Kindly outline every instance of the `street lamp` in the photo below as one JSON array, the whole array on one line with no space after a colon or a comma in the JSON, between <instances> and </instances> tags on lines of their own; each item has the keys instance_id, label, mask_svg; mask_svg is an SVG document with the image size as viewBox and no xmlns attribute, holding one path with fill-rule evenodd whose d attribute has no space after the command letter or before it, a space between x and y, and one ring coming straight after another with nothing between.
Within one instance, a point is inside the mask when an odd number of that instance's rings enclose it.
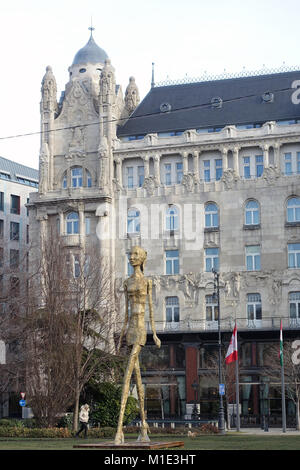
<instances>
[{"instance_id":1,"label":"street lamp","mask_svg":"<svg viewBox=\"0 0 300 470\"><path fill-rule=\"evenodd\" d=\"M221 339L220 316L220 307L219 284L219 274L213 267L212 272L214 276L214 292L213 297L217 299L218 313L218 357L219 379L219 419L218 424L220 433L225 435L225 424L224 413L223 400L223 396L220 389L220 385L222 382L222 372L221 343Z\"/></svg>"}]
</instances>

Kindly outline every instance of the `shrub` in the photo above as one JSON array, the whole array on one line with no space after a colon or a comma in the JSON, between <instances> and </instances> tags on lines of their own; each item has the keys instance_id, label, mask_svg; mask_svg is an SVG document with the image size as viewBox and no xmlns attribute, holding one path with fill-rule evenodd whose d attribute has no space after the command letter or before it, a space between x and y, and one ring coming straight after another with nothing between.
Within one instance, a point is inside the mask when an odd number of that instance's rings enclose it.
<instances>
[{"instance_id":1,"label":"shrub","mask_svg":"<svg viewBox=\"0 0 300 470\"><path fill-rule=\"evenodd\" d=\"M215 434L219 433L219 430L214 424L210 423L205 423L207 424L203 424L200 428L200 432L203 434Z\"/></svg>"}]
</instances>

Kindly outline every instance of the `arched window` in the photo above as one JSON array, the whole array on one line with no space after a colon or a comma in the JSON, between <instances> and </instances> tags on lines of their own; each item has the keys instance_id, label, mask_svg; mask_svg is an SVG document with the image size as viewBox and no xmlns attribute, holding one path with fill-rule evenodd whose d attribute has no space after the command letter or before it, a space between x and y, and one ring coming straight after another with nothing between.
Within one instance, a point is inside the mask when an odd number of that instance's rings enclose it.
<instances>
[{"instance_id":1,"label":"arched window","mask_svg":"<svg viewBox=\"0 0 300 470\"><path fill-rule=\"evenodd\" d=\"M294 197L293 197L289 199L287 203L287 222L300 222L300 198Z\"/></svg>"},{"instance_id":2,"label":"arched window","mask_svg":"<svg viewBox=\"0 0 300 470\"><path fill-rule=\"evenodd\" d=\"M260 224L260 212L259 203L255 200L251 200L246 203L245 208L245 225L256 225Z\"/></svg>"},{"instance_id":3,"label":"arched window","mask_svg":"<svg viewBox=\"0 0 300 470\"><path fill-rule=\"evenodd\" d=\"M208 203L205 207L205 228L217 228L219 225L219 221L218 208L216 204L212 203Z\"/></svg>"},{"instance_id":4,"label":"arched window","mask_svg":"<svg viewBox=\"0 0 300 470\"><path fill-rule=\"evenodd\" d=\"M140 213L138 210L134 209L130 209L128 212L127 219L127 233L139 233L140 231Z\"/></svg>"},{"instance_id":5,"label":"arched window","mask_svg":"<svg viewBox=\"0 0 300 470\"><path fill-rule=\"evenodd\" d=\"M83 185L83 171L82 167L75 167L71 169L71 186L74 188L82 187Z\"/></svg>"},{"instance_id":6,"label":"arched window","mask_svg":"<svg viewBox=\"0 0 300 470\"><path fill-rule=\"evenodd\" d=\"M170 297L166 297L166 322L169 323L179 323L180 319L179 302L179 300L177 296L172 296Z\"/></svg>"},{"instance_id":7,"label":"arched window","mask_svg":"<svg viewBox=\"0 0 300 470\"><path fill-rule=\"evenodd\" d=\"M79 216L77 212L72 212L68 214L66 218L66 232L68 235L73 234L78 234L79 232Z\"/></svg>"},{"instance_id":8,"label":"arched window","mask_svg":"<svg viewBox=\"0 0 300 470\"><path fill-rule=\"evenodd\" d=\"M177 230L178 230L179 226L179 218L178 209L175 207L177 206L172 206L168 208L166 212L166 230L172 230L170 231Z\"/></svg>"}]
</instances>

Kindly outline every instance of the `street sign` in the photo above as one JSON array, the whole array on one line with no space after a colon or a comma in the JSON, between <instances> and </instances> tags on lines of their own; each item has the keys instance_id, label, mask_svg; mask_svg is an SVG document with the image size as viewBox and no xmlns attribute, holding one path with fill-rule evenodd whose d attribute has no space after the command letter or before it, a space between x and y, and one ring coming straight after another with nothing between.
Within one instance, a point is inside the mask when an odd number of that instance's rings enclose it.
<instances>
[{"instance_id":1,"label":"street sign","mask_svg":"<svg viewBox=\"0 0 300 470\"><path fill-rule=\"evenodd\" d=\"M25 392L21 392L21 394L20 392L22 400L24 400L25 396Z\"/></svg>"},{"instance_id":2,"label":"street sign","mask_svg":"<svg viewBox=\"0 0 300 470\"><path fill-rule=\"evenodd\" d=\"M223 384L219 384L219 395L225 395L225 385Z\"/></svg>"},{"instance_id":3,"label":"street sign","mask_svg":"<svg viewBox=\"0 0 300 470\"><path fill-rule=\"evenodd\" d=\"M23 407L26 406L26 401L22 399L19 401L19 405Z\"/></svg>"}]
</instances>

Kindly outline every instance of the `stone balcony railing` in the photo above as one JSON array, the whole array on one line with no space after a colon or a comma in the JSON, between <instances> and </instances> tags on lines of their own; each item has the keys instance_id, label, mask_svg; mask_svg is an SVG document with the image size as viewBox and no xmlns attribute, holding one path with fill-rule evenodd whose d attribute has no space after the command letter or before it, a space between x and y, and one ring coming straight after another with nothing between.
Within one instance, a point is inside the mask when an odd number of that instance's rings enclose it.
<instances>
[{"instance_id":1,"label":"stone balcony railing","mask_svg":"<svg viewBox=\"0 0 300 470\"><path fill-rule=\"evenodd\" d=\"M155 326L158 333L189 333L214 332L218 331L218 321L197 320L187 319L177 322L155 321ZM237 319L236 322L238 331L272 330L280 332L280 317L270 317L259 320ZM300 319L293 319L285 317L286 318L282 318L283 330L291 330L300 329ZM235 318L226 318L220 320L220 328L222 332L232 332L235 324ZM150 322L147 322L147 329L148 333L151 333L151 327Z\"/></svg>"}]
</instances>

